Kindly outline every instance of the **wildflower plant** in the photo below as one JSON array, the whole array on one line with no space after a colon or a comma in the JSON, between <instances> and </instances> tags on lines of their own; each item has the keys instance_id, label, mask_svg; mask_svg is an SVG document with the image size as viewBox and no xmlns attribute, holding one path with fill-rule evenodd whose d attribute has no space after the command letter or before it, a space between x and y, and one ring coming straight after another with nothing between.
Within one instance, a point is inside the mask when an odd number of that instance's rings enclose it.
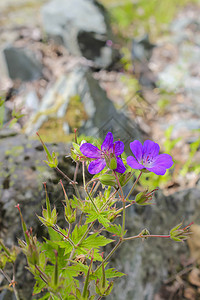
<instances>
[{"instance_id":1,"label":"wildflower plant","mask_svg":"<svg viewBox=\"0 0 200 300\"><path fill-rule=\"evenodd\" d=\"M133 192L143 172L153 172L158 175L163 175L173 164L171 156L167 154L159 154L159 145L151 141L146 141L143 146L139 141L134 141L129 144L134 156L128 156L127 162L120 157L125 148L122 141L113 141L113 136L110 131L106 136L100 148L84 141L79 144L75 136L75 141L71 150L71 157L76 165L73 180L58 167L58 160L54 152L52 155L37 133L43 145L47 158L45 162L63 176L64 180L68 181L74 188L74 197L68 195L63 182L60 181L63 198L63 213L66 224L60 227L57 222L57 209L52 207L48 195L47 186L44 182L46 197L46 207L42 209L42 216L37 216L48 231L48 237L42 242L38 241L31 228L28 229L23 219L20 206L16 205L21 219L25 240L19 240L20 247L26 256L29 270L34 276L35 282L33 293L41 295L40 299L86 300L101 299L111 293L115 278L126 275L109 266L109 259L123 243L136 239L145 239L153 237L170 238L176 241L182 241L187 238L190 225L181 229L182 222L172 229L168 235L153 235L146 228L135 236L129 236L126 227L126 210L132 205L150 205L157 188L151 191L147 189L133 197ZM0 271L9 280L14 290L16 298L20 300L14 281L8 278L7 274L3 270L7 262L15 263L16 250L9 250L0 240ZM126 196L123 188L134 178L134 169L139 169L140 173L133 183ZM82 189L77 181L78 168L82 166ZM104 247L109 244L113 245L110 252L104 256ZM86 167L93 177L89 179L86 175ZM133 169L132 173L126 168L127 164Z\"/></svg>"}]
</instances>

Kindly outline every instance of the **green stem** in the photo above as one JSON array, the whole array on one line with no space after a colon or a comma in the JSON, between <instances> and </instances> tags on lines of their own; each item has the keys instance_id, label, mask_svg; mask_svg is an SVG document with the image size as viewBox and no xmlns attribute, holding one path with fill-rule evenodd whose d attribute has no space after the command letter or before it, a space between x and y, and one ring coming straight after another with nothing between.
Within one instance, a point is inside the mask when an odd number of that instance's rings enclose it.
<instances>
[{"instance_id":1,"label":"green stem","mask_svg":"<svg viewBox=\"0 0 200 300\"><path fill-rule=\"evenodd\" d=\"M121 195L121 200L124 201L124 196L122 188L117 175L115 171L113 171L115 177L117 181L119 189L120 189Z\"/></svg>"},{"instance_id":2,"label":"green stem","mask_svg":"<svg viewBox=\"0 0 200 300\"><path fill-rule=\"evenodd\" d=\"M123 241L134 240L132 239L143 238L155 237L160 238L170 238L170 235L143 235L139 234L136 236L131 237L123 238Z\"/></svg>"},{"instance_id":3,"label":"green stem","mask_svg":"<svg viewBox=\"0 0 200 300\"><path fill-rule=\"evenodd\" d=\"M40 278L47 284L48 284L48 278L46 274L36 265L35 266L35 267L40 274Z\"/></svg>"},{"instance_id":4,"label":"green stem","mask_svg":"<svg viewBox=\"0 0 200 300\"><path fill-rule=\"evenodd\" d=\"M121 192L121 194L123 205L123 209L122 224L122 236L124 235L125 229L125 222L126 214L125 216L126 212L126 199L125 201L124 196L122 188L117 175L115 171L113 171L117 181L119 187Z\"/></svg>"},{"instance_id":5,"label":"green stem","mask_svg":"<svg viewBox=\"0 0 200 300\"><path fill-rule=\"evenodd\" d=\"M125 219L126 205L125 207L126 202L124 200L123 203L123 209L122 224L122 237L124 235L125 229Z\"/></svg>"},{"instance_id":6,"label":"green stem","mask_svg":"<svg viewBox=\"0 0 200 300\"><path fill-rule=\"evenodd\" d=\"M134 183L131 189L125 199L125 200L129 198L129 197L132 193L141 176L142 175L142 171L141 171L138 177Z\"/></svg>"},{"instance_id":7,"label":"green stem","mask_svg":"<svg viewBox=\"0 0 200 300\"><path fill-rule=\"evenodd\" d=\"M9 251L5 246L1 240L0 239L0 244L1 246L8 256L10 258L11 255Z\"/></svg>"},{"instance_id":8,"label":"green stem","mask_svg":"<svg viewBox=\"0 0 200 300\"><path fill-rule=\"evenodd\" d=\"M92 196L95 194L100 184L100 182L99 180L94 188L94 190L92 192Z\"/></svg>"},{"instance_id":9,"label":"green stem","mask_svg":"<svg viewBox=\"0 0 200 300\"><path fill-rule=\"evenodd\" d=\"M0 268L0 271L5 278L6 278L9 283L10 285L11 283L16 299L19 300L20 300L20 298L18 294L18 292L15 286L14 287L15 282L13 282L9 276Z\"/></svg>"},{"instance_id":10,"label":"green stem","mask_svg":"<svg viewBox=\"0 0 200 300\"><path fill-rule=\"evenodd\" d=\"M118 242L115 246L110 252L107 256L103 261L103 263L104 263L109 260L109 259L113 254L119 247L122 243L123 241L124 240L120 238ZM97 268L96 271L102 266L102 262Z\"/></svg>"},{"instance_id":11,"label":"green stem","mask_svg":"<svg viewBox=\"0 0 200 300\"><path fill-rule=\"evenodd\" d=\"M69 242L72 246L76 248L76 247L74 243L69 237L64 234L58 229L54 226L52 226L52 229L57 232L61 235L68 241L69 241Z\"/></svg>"},{"instance_id":12,"label":"green stem","mask_svg":"<svg viewBox=\"0 0 200 300\"><path fill-rule=\"evenodd\" d=\"M73 185L74 189L79 200L81 203L81 199L79 191L76 185L77 184L76 181L71 180L68 176L57 167L55 168L57 172L58 172L66 179ZM75 172L76 174L76 169Z\"/></svg>"},{"instance_id":13,"label":"green stem","mask_svg":"<svg viewBox=\"0 0 200 300\"><path fill-rule=\"evenodd\" d=\"M66 179L72 184L74 184L74 181L69 178L66 174L57 167L55 168L57 172L58 172Z\"/></svg>"},{"instance_id":14,"label":"green stem","mask_svg":"<svg viewBox=\"0 0 200 300\"><path fill-rule=\"evenodd\" d=\"M100 179L98 178L93 178L95 179L91 179L85 186L85 189L86 193L89 193L88 188L89 184L98 180Z\"/></svg>"},{"instance_id":15,"label":"green stem","mask_svg":"<svg viewBox=\"0 0 200 300\"><path fill-rule=\"evenodd\" d=\"M110 201L115 195L118 191L118 189L116 189L104 204L101 209L102 212L104 209Z\"/></svg>"},{"instance_id":16,"label":"green stem","mask_svg":"<svg viewBox=\"0 0 200 300\"><path fill-rule=\"evenodd\" d=\"M76 168L75 169L73 182L75 183L77 178L78 170L79 166L79 162L76 162Z\"/></svg>"},{"instance_id":17,"label":"green stem","mask_svg":"<svg viewBox=\"0 0 200 300\"><path fill-rule=\"evenodd\" d=\"M71 265L70 264L71 259L72 260L76 249L75 248L74 246L71 252L70 256L68 260L67 266Z\"/></svg>"},{"instance_id":18,"label":"green stem","mask_svg":"<svg viewBox=\"0 0 200 300\"><path fill-rule=\"evenodd\" d=\"M83 161L82 163L82 167L83 179L83 184L85 190L85 183L86 185L85 176L85 165Z\"/></svg>"},{"instance_id":19,"label":"green stem","mask_svg":"<svg viewBox=\"0 0 200 300\"><path fill-rule=\"evenodd\" d=\"M90 195L90 193L86 191L87 194L96 212L98 212L98 209L94 201Z\"/></svg>"},{"instance_id":20,"label":"green stem","mask_svg":"<svg viewBox=\"0 0 200 300\"><path fill-rule=\"evenodd\" d=\"M81 244L89 232L90 230L93 226L95 222L95 221L91 223L84 234L79 241L76 246L77 247Z\"/></svg>"}]
</instances>

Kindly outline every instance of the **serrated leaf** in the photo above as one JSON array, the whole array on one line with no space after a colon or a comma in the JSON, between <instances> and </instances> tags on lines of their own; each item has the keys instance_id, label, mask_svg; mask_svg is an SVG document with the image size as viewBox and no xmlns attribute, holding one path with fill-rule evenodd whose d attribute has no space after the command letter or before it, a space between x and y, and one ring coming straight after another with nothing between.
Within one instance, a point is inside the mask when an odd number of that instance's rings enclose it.
<instances>
[{"instance_id":1,"label":"serrated leaf","mask_svg":"<svg viewBox=\"0 0 200 300\"><path fill-rule=\"evenodd\" d=\"M127 275L123 273L116 270L117 269L111 268L106 270L105 269L106 278L109 278L120 277Z\"/></svg>"},{"instance_id":2,"label":"serrated leaf","mask_svg":"<svg viewBox=\"0 0 200 300\"><path fill-rule=\"evenodd\" d=\"M105 229L107 230L107 231L116 235L119 236L122 234L122 230L121 225L113 224L115 225L112 225Z\"/></svg>"},{"instance_id":3,"label":"serrated leaf","mask_svg":"<svg viewBox=\"0 0 200 300\"><path fill-rule=\"evenodd\" d=\"M73 244L77 244L85 233L88 227L87 225L80 226L76 225L71 235L70 236L71 240L75 243Z\"/></svg>"},{"instance_id":4,"label":"serrated leaf","mask_svg":"<svg viewBox=\"0 0 200 300\"><path fill-rule=\"evenodd\" d=\"M91 211L87 216L86 224L87 222L87 224L92 222L96 220L100 221L98 222L100 223L106 228L110 225L110 221L108 220L108 216L109 212L99 212L99 213L95 211Z\"/></svg>"},{"instance_id":5,"label":"serrated leaf","mask_svg":"<svg viewBox=\"0 0 200 300\"><path fill-rule=\"evenodd\" d=\"M103 214L106 212L103 212L98 215L98 219L99 223L101 223L106 229L110 224L110 220L109 222L108 218L105 218L107 217Z\"/></svg>"},{"instance_id":6,"label":"serrated leaf","mask_svg":"<svg viewBox=\"0 0 200 300\"><path fill-rule=\"evenodd\" d=\"M90 236L85 240L81 243L81 246L89 249L96 248L100 248L98 247L104 246L114 241L115 240L108 239L103 236L98 236L98 233L95 233Z\"/></svg>"},{"instance_id":7,"label":"serrated leaf","mask_svg":"<svg viewBox=\"0 0 200 300\"><path fill-rule=\"evenodd\" d=\"M107 279L118 277L121 277L125 275L127 275L121 272L120 272L113 268L110 268L105 270L105 274ZM96 279L101 277L102 275L102 268L99 268L92 276L91 274L91 279ZM106 265L109 263L104 264Z\"/></svg>"},{"instance_id":8,"label":"serrated leaf","mask_svg":"<svg viewBox=\"0 0 200 300\"><path fill-rule=\"evenodd\" d=\"M42 300L48 300L50 296L50 293L48 292L41 298L39 299Z\"/></svg>"},{"instance_id":9,"label":"serrated leaf","mask_svg":"<svg viewBox=\"0 0 200 300\"><path fill-rule=\"evenodd\" d=\"M50 236L50 240L53 241L61 241L63 238L59 233L54 230L52 229L54 228L48 228L48 232Z\"/></svg>"},{"instance_id":10,"label":"serrated leaf","mask_svg":"<svg viewBox=\"0 0 200 300\"><path fill-rule=\"evenodd\" d=\"M91 212L87 214L87 218L86 223L89 224L87 223L91 223L96 220L97 220L98 216L97 212L95 211L91 211Z\"/></svg>"},{"instance_id":11,"label":"serrated leaf","mask_svg":"<svg viewBox=\"0 0 200 300\"><path fill-rule=\"evenodd\" d=\"M79 261L80 262L74 261L73 262L74 264L70 267L72 271L73 270L79 273L82 272L86 275L88 271L88 267L89 269L88 265L85 265Z\"/></svg>"},{"instance_id":12,"label":"serrated leaf","mask_svg":"<svg viewBox=\"0 0 200 300\"><path fill-rule=\"evenodd\" d=\"M33 290L33 294L36 294L41 293L42 289L46 287L46 284L39 276L35 276L36 280L36 282Z\"/></svg>"}]
</instances>

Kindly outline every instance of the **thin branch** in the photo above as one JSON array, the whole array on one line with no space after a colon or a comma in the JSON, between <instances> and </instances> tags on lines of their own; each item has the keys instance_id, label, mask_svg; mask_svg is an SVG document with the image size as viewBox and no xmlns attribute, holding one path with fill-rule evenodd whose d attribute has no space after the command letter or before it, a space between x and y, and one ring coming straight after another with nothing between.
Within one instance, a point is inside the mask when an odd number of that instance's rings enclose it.
<instances>
[{"instance_id":1,"label":"thin branch","mask_svg":"<svg viewBox=\"0 0 200 300\"><path fill-rule=\"evenodd\" d=\"M18 294L18 292L15 286L15 282L12 280L11 279L0 267L0 271L2 274L7 280L12 287L16 298L18 300L20 300L20 298Z\"/></svg>"}]
</instances>

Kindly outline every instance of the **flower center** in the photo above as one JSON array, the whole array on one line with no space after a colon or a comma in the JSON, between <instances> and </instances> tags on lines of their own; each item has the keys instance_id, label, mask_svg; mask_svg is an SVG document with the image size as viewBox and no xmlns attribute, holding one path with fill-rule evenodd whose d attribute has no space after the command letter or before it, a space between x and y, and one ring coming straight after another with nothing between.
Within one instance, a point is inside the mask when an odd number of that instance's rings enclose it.
<instances>
[{"instance_id":1,"label":"flower center","mask_svg":"<svg viewBox=\"0 0 200 300\"><path fill-rule=\"evenodd\" d=\"M153 158L148 155L147 156L142 158L142 163L144 166L148 166L149 167L153 162Z\"/></svg>"}]
</instances>

